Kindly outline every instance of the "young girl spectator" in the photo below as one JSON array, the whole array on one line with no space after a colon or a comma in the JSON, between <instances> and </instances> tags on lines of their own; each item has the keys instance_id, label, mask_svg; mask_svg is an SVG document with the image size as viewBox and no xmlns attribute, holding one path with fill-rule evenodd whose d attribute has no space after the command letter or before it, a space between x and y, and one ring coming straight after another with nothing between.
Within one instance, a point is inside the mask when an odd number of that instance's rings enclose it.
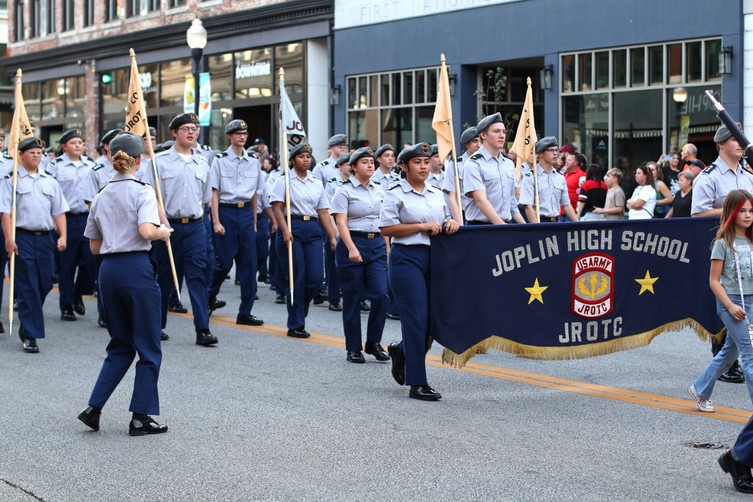
<instances>
[{"instance_id":1,"label":"young girl spectator","mask_svg":"<svg viewBox=\"0 0 753 502\"><path fill-rule=\"evenodd\" d=\"M603 214L607 220L617 220L624 219L625 205L625 195L623 190L620 185L623 174L621 170L617 168L612 168L605 174L604 181L608 188L605 203L603 207L596 207L593 212L595 214Z\"/></svg>"},{"instance_id":2,"label":"young girl spectator","mask_svg":"<svg viewBox=\"0 0 753 502\"><path fill-rule=\"evenodd\" d=\"M599 219L604 219L604 214L595 213L594 210L605 206L608 188L602 179L600 168L597 164L590 164L586 170L585 180L581 186L578 197L577 212L580 220Z\"/></svg>"}]
</instances>

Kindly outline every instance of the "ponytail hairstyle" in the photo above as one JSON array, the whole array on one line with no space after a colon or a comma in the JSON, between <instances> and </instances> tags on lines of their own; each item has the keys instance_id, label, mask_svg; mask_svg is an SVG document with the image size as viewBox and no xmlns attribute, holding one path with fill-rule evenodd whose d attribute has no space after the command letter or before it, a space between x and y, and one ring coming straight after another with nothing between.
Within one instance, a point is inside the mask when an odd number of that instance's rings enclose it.
<instances>
[{"instance_id":1,"label":"ponytail hairstyle","mask_svg":"<svg viewBox=\"0 0 753 502\"><path fill-rule=\"evenodd\" d=\"M723 240L732 248L734 244L735 234L735 219L745 202L750 201L753 205L753 196L749 191L737 189L729 192L725 199L720 220L720 226L716 236L716 240ZM753 243L753 226L746 228L746 238Z\"/></svg>"}]
</instances>

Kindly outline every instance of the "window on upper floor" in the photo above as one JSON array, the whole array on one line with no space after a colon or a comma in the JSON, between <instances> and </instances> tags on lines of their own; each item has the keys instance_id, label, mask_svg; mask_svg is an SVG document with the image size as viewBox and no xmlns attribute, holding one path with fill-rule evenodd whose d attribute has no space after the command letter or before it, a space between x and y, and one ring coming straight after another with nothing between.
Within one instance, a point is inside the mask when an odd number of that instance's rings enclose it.
<instances>
[{"instance_id":1,"label":"window on upper floor","mask_svg":"<svg viewBox=\"0 0 753 502\"><path fill-rule=\"evenodd\" d=\"M62 31L68 31L74 29L74 0L62 0L63 9L62 16L63 25L62 26Z\"/></svg>"},{"instance_id":2,"label":"window on upper floor","mask_svg":"<svg viewBox=\"0 0 753 502\"><path fill-rule=\"evenodd\" d=\"M92 26L94 23L94 6L95 0L84 0L84 26Z\"/></svg>"}]
</instances>

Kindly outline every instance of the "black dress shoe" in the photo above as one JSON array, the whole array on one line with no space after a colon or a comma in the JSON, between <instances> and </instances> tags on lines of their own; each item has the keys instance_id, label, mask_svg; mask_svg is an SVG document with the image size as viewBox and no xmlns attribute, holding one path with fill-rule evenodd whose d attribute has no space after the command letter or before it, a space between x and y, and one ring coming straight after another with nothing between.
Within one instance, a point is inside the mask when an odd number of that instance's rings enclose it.
<instances>
[{"instance_id":1,"label":"black dress shoe","mask_svg":"<svg viewBox=\"0 0 753 502\"><path fill-rule=\"evenodd\" d=\"M360 308L361 312L368 312L372 309L371 308L368 302L364 300L360 302Z\"/></svg>"},{"instance_id":2,"label":"black dress shoe","mask_svg":"<svg viewBox=\"0 0 753 502\"><path fill-rule=\"evenodd\" d=\"M327 290L321 290L317 292L316 292L313 299L313 304L316 305L322 304L326 300L328 295L326 291Z\"/></svg>"},{"instance_id":3,"label":"black dress shoe","mask_svg":"<svg viewBox=\"0 0 753 502\"><path fill-rule=\"evenodd\" d=\"M99 327L104 328L108 327L107 326L104 316L99 316L98 319L97 323Z\"/></svg>"},{"instance_id":4,"label":"black dress shoe","mask_svg":"<svg viewBox=\"0 0 753 502\"><path fill-rule=\"evenodd\" d=\"M236 278L234 282L234 283L236 286L240 286L241 284L240 285L240 280Z\"/></svg>"},{"instance_id":5,"label":"black dress shoe","mask_svg":"<svg viewBox=\"0 0 753 502\"><path fill-rule=\"evenodd\" d=\"M436 401L441 399L441 395L429 386L427 385L412 385L409 392L409 397L420 400L429 401Z\"/></svg>"},{"instance_id":6,"label":"black dress shoe","mask_svg":"<svg viewBox=\"0 0 753 502\"><path fill-rule=\"evenodd\" d=\"M27 353L38 353L39 349L35 338L24 338L22 345L23 351Z\"/></svg>"},{"instance_id":7,"label":"black dress shoe","mask_svg":"<svg viewBox=\"0 0 753 502\"><path fill-rule=\"evenodd\" d=\"M391 368L392 375L396 382L401 386L405 384L405 362L404 355L400 349L396 344L389 344L388 349L389 355L392 361L392 370Z\"/></svg>"},{"instance_id":8,"label":"black dress shoe","mask_svg":"<svg viewBox=\"0 0 753 502\"><path fill-rule=\"evenodd\" d=\"M140 436L150 434L157 434L167 432L168 428L166 425L160 425L150 417L144 420L131 419L129 426L129 436Z\"/></svg>"},{"instance_id":9,"label":"black dress shoe","mask_svg":"<svg viewBox=\"0 0 753 502\"><path fill-rule=\"evenodd\" d=\"M160 338L161 341L166 341L170 339L169 335L164 331L161 331Z\"/></svg>"},{"instance_id":10,"label":"black dress shoe","mask_svg":"<svg viewBox=\"0 0 753 502\"><path fill-rule=\"evenodd\" d=\"M306 338L310 337L310 333L308 332L303 328L298 328L300 329L288 329L287 332L287 336L297 338Z\"/></svg>"},{"instance_id":11,"label":"black dress shoe","mask_svg":"<svg viewBox=\"0 0 753 502\"><path fill-rule=\"evenodd\" d=\"M395 315L388 313L386 316L387 319L394 320L400 320L400 319L399 315Z\"/></svg>"},{"instance_id":12,"label":"black dress shoe","mask_svg":"<svg viewBox=\"0 0 753 502\"><path fill-rule=\"evenodd\" d=\"M186 308L180 303L179 303L172 305L168 306L168 310L171 312L184 314L188 312L187 308Z\"/></svg>"},{"instance_id":13,"label":"black dress shoe","mask_svg":"<svg viewBox=\"0 0 753 502\"><path fill-rule=\"evenodd\" d=\"M66 321L76 321L77 319L75 315L72 310L68 309L61 311L61 320Z\"/></svg>"},{"instance_id":14,"label":"black dress shoe","mask_svg":"<svg viewBox=\"0 0 753 502\"><path fill-rule=\"evenodd\" d=\"M204 346L210 346L218 343L218 339L207 329L201 330L196 330L196 344Z\"/></svg>"},{"instance_id":15,"label":"black dress shoe","mask_svg":"<svg viewBox=\"0 0 753 502\"><path fill-rule=\"evenodd\" d=\"M328 308L331 311L341 312L343 310L341 305L338 303L334 303L336 304L330 304Z\"/></svg>"},{"instance_id":16,"label":"black dress shoe","mask_svg":"<svg viewBox=\"0 0 753 502\"><path fill-rule=\"evenodd\" d=\"M3 325L1 321L0 323L0 333L5 333L5 330Z\"/></svg>"},{"instance_id":17,"label":"black dress shoe","mask_svg":"<svg viewBox=\"0 0 753 502\"><path fill-rule=\"evenodd\" d=\"M96 410L90 405L85 408L78 416L78 419L86 425L95 431L99 431L99 423L101 414L101 410Z\"/></svg>"},{"instance_id":18,"label":"black dress shoe","mask_svg":"<svg viewBox=\"0 0 753 502\"><path fill-rule=\"evenodd\" d=\"M226 306L226 301L222 300L215 299L209 301L209 310L211 311L215 310L220 309Z\"/></svg>"},{"instance_id":19,"label":"black dress shoe","mask_svg":"<svg viewBox=\"0 0 753 502\"><path fill-rule=\"evenodd\" d=\"M263 325L264 321L255 317L255 316L248 314L237 314L236 324L242 325L259 326Z\"/></svg>"},{"instance_id":20,"label":"black dress shoe","mask_svg":"<svg viewBox=\"0 0 753 502\"><path fill-rule=\"evenodd\" d=\"M347 361L353 363L365 363L365 361L364 357L360 351L348 351L347 354Z\"/></svg>"},{"instance_id":21,"label":"black dress shoe","mask_svg":"<svg viewBox=\"0 0 753 502\"><path fill-rule=\"evenodd\" d=\"M731 475L735 489L744 493L753 493L753 479L750 468L737 460L732 455L731 450L728 450L718 458L718 462L724 472L728 473Z\"/></svg>"},{"instance_id":22,"label":"black dress shoe","mask_svg":"<svg viewBox=\"0 0 753 502\"><path fill-rule=\"evenodd\" d=\"M269 277L266 275L259 275L259 276L257 280L262 283L269 284Z\"/></svg>"},{"instance_id":23,"label":"black dress shoe","mask_svg":"<svg viewBox=\"0 0 753 502\"><path fill-rule=\"evenodd\" d=\"M387 352L384 350L380 344L373 342L367 342L365 346L364 352L368 354L373 355L377 361L387 361L391 359Z\"/></svg>"},{"instance_id":24,"label":"black dress shoe","mask_svg":"<svg viewBox=\"0 0 753 502\"><path fill-rule=\"evenodd\" d=\"M275 300L275 304L285 304L286 302L285 296L281 294L278 294Z\"/></svg>"},{"instance_id":25,"label":"black dress shoe","mask_svg":"<svg viewBox=\"0 0 753 502\"><path fill-rule=\"evenodd\" d=\"M81 297L77 297L74 301L73 305L73 309L75 313L82 316L85 315L85 307L83 301Z\"/></svg>"},{"instance_id":26,"label":"black dress shoe","mask_svg":"<svg viewBox=\"0 0 753 502\"><path fill-rule=\"evenodd\" d=\"M718 379L720 381L730 383L744 383L745 381L744 375L738 373L731 369L725 373L721 375Z\"/></svg>"}]
</instances>

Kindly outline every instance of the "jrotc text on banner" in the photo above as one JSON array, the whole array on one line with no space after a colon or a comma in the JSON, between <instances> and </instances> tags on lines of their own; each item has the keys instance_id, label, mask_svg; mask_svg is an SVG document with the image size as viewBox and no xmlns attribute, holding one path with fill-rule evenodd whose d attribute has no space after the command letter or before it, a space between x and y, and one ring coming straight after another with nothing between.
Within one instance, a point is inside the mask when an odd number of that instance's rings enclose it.
<instances>
[{"instance_id":1,"label":"jrotc text on banner","mask_svg":"<svg viewBox=\"0 0 753 502\"><path fill-rule=\"evenodd\" d=\"M288 144L289 149L305 141L306 135L305 129L288 96L285 87L283 78L280 78L280 103L281 125L281 133L287 132Z\"/></svg>"}]
</instances>

